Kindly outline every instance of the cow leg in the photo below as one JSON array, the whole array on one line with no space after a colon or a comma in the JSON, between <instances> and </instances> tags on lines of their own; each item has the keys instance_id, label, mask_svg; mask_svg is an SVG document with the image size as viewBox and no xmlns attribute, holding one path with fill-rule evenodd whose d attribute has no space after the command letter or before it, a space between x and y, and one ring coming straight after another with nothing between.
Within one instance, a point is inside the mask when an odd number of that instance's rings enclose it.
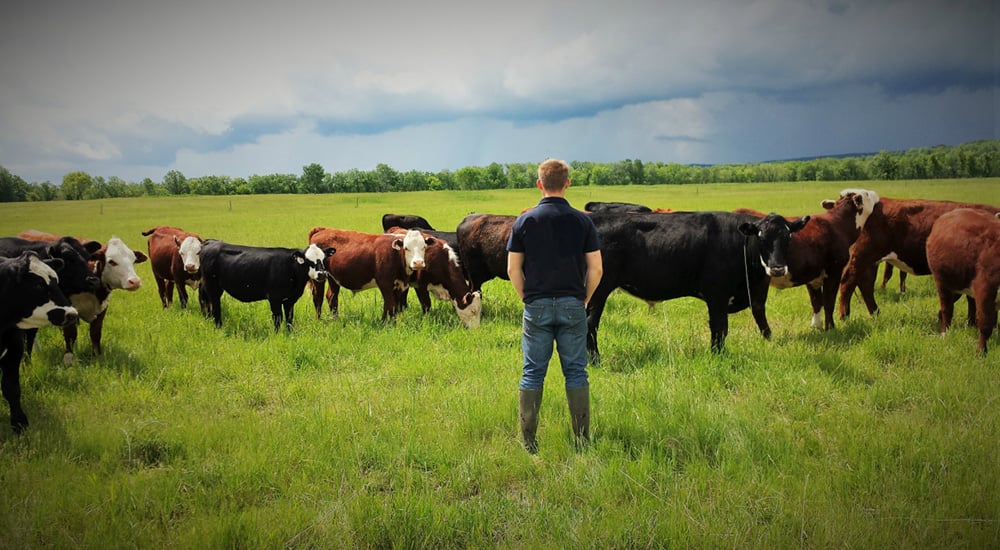
<instances>
[{"instance_id":1,"label":"cow leg","mask_svg":"<svg viewBox=\"0 0 1000 550\"><path fill-rule=\"evenodd\" d=\"M188 302L188 295L186 287L184 281L175 281L178 296L181 308L186 310Z\"/></svg>"},{"instance_id":2,"label":"cow leg","mask_svg":"<svg viewBox=\"0 0 1000 550\"><path fill-rule=\"evenodd\" d=\"M862 298L870 315L875 315L879 312L874 293L875 282L877 275L877 264L870 269L864 272L859 279L858 289L860 290Z\"/></svg>"},{"instance_id":3,"label":"cow leg","mask_svg":"<svg viewBox=\"0 0 1000 550\"><path fill-rule=\"evenodd\" d=\"M976 319L979 332L978 351L984 355L987 350L987 343L997 324L997 306L998 288L995 284L991 285L984 280L984 276L980 274L980 279L973 281L973 291L976 297L974 303L978 302L977 319Z\"/></svg>"},{"instance_id":4,"label":"cow leg","mask_svg":"<svg viewBox=\"0 0 1000 550\"><path fill-rule=\"evenodd\" d=\"M587 349L589 356L590 363L594 365L600 365L600 355L598 345L598 331L600 322L607 299L613 289L602 288L599 286L592 296L590 301L587 306L587 320L588 324L587 335Z\"/></svg>"},{"instance_id":5,"label":"cow leg","mask_svg":"<svg viewBox=\"0 0 1000 550\"><path fill-rule=\"evenodd\" d=\"M159 277L154 277L157 285L159 296L161 299L162 306L165 310L168 306L168 303L166 285L166 280Z\"/></svg>"},{"instance_id":6,"label":"cow leg","mask_svg":"<svg viewBox=\"0 0 1000 550\"><path fill-rule=\"evenodd\" d=\"M295 301L288 300L283 304L283 308L285 317L286 331L290 333L292 329L293 323L294 309Z\"/></svg>"},{"instance_id":7,"label":"cow leg","mask_svg":"<svg viewBox=\"0 0 1000 550\"><path fill-rule=\"evenodd\" d=\"M968 326L973 327L978 326L977 319L977 300L970 296L966 296L966 300L968 309Z\"/></svg>"},{"instance_id":8,"label":"cow leg","mask_svg":"<svg viewBox=\"0 0 1000 550\"><path fill-rule=\"evenodd\" d=\"M222 323L221 299L222 293L222 289L206 289L208 295L209 307L216 327L221 329Z\"/></svg>"},{"instance_id":9,"label":"cow leg","mask_svg":"<svg viewBox=\"0 0 1000 550\"><path fill-rule=\"evenodd\" d=\"M322 313L323 296L325 288L325 280L322 279L318 281L312 280L308 283L309 286L315 313L317 319L321 319Z\"/></svg>"},{"instance_id":10,"label":"cow leg","mask_svg":"<svg viewBox=\"0 0 1000 550\"><path fill-rule=\"evenodd\" d=\"M825 295L823 291L826 288L817 289L810 286L806 286L810 301L812 312L812 316L810 326L817 329L823 329L823 324L820 315L824 308L825 303L824 299Z\"/></svg>"},{"instance_id":11,"label":"cow leg","mask_svg":"<svg viewBox=\"0 0 1000 550\"><path fill-rule=\"evenodd\" d=\"M39 329L25 329L24 334L25 344L23 353L25 362L30 362L38 330Z\"/></svg>"},{"instance_id":12,"label":"cow leg","mask_svg":"<svg viewBox=\"0 0 1000 550\"><path fill-rule=\"evenodd\" d=\"M941 335L945 334L950 326L953 316L954 302L958 299L959 295L952 292L944 286L943 282L936 280L939 299L939 311L940 331Z\"/></svg>"},{"instance_id":13,"label":"cow leg","mask_svg":"<svg viewBox=\"0 0 1000 550\"><path fill-rule=\"evenodd\" d=\"M328 289L326 293L329 308L333 317L338 319L339 315L339 297L340 285L332 281L331 281Z\"/></svg>"},{"instance_id":14,"label":"cow leg","mask_svg":"<svg viewBox=\"0 0 1000 550\"><path fill-rule=\"evenodd\" d=\"M426 285L419 285L415 288L415 292L421 305L422 311L423 313L427 313L431 308L431 301L430 294L428 290Z\"/></svg>"},{"instance_id":15,"label":"cow leg","mask_svg":"<svg viewBox=\"0 0 1000 550\"><path fill-rule=\"evenodd\" d=\"M108 309L104 309L91 323L89 329L93 352L96 356L102 353L101 343L103 328L103 323Z\"/></svg>"},{"instance_id":16,"label":"cow leg","mask_svg":"<svg viewBox=\"0 0 1000 550\"><path fill-rule=\"evenodd\" d=\"M198 287L198 291L199 305L203 316L207 318L210 314L210 304L207 293L202 287Z\"/></svg>"},{"instance_id":17,"label":"cow leg","mask_svg":"<svg viewBox=\"0 0 1000 550\"><path fill-rule=\"evenodd\" d=\"M908 274L904 270L900 270L899 276L900 280L900 294L906 294L906 279Z\"/></svg>"},{"instance_id":18,"label":"cow leg","mask_svg":"<svg viewBox=\"0 0 1000 550\"><path fill-rule=\"evenodd\" d=\"M886 262L883 271L883 276L881 280L880 288L885 289L889 280L891 279L893 272L893 266Z\"/></svg>"},{"instance_id":19,"label":"cow leg","mask_svg":"<svg viewBox=\"0 0 1000 550\"><path fill-rule=\"evenodd\" d=\"M831 277L827 276L824 280L822 291L822 297L824 312L824 330L832 330L834 327L834 312L836 305L837 294L840 286L840 281L839 277Z\"/></svg>"},{"instance_id":20,"label":"cow leg","mask_svg":"<svg viewBox=\"0 0 1000 550\"><path fill-rule=\"evenodd\" d=\"M753 290L750 297L750 308L754 319L762 335L766 339L770 339L772 332L766 317L766 301L769 288L769 281L764 278Z\"/></svg>"},{"instance_id":21,"label":"cow leg","mask_svg":"<svg viewBox=\"0 0 1000 550\"><path fill-rule=\"evenodd\" d=\"M21 330L11 329L4 334L0 346L1 353L0 360L0 387L3 397L8 401L10 412L10 423L15 434L21 433L28 425L28 420L21 406L21 394L19 374L21 360L25 349L25 342Z\"/></svg>"},{"instance_id":22,"label":"cow leg","mask_svg":"<svg viewBox=\"0 0 1000 550\"><path fill-rule=\"evenodd\" d=\"M281 300L277 299L270 299L269 302L272 315L272 320L274 327L276 333L280 331L282 320L282 305Z\"/></svg>"},{"instance_id":23,"label":"cow leg","mask_svg":"<svg viewBox=\"0 0 1000 550\"><path fill-rule=\"evenodd\" d=\"M166 280L166 294L165 307L169 307L172 303L174 290L174 280Z\"/></svg>"},{"instance_id":24,"label":"cow leg","mask_svg":"<svg viewBox=\"0 0 1000 550\"><path fill-rule=\"evenodd\" d=\"M400 309L397 299L396 294L397 291L392 286L386 285L380 285L379 288L383 298L384 303L382 319L384 321L390 318L394 319L399 311Z\"/></svg>"},{"instance_id":25,"label":"cow leg","mask_svg":"<svg viewBox=\"0 0 1000 550\"><path fill-rule=\"evenodd\" d=\"M708 309L711 338L711 352L718 353L723 350L725 340L728 334L728 307L724 300L720 301L706 302Z\"/></svg>"},{"instance_id":26,"label":"cow leg","mask_svg":"<svg viewBox=\"0 0 1000 550\"><path fill-rule=\"evenodd\" d=\"M72 364L74 360L74 351L78 336L78 322L63 326L64 344L64 365L68 366Z\"/></svg>"}]
</instances>

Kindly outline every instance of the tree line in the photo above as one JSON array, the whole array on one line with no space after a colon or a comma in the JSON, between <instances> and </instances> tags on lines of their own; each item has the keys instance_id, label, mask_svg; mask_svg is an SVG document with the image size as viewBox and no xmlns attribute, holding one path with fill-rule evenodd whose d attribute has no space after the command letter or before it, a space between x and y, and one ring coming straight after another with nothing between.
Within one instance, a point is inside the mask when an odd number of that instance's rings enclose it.
<instances>
[{"instance_id":1,"label":"tree line","mask_svg":"<svg viewBox=\"0 0 1000 550\"><path fill-rule=\"evenodd\" d=\"M413 170L401 172L381 163L373 170L352 170L329 173L317 162L303 167L301 174L252 175L246 178L223 176L186 177L176 169L167 172L160 183L147 178L139 182L127 182L118 177L93 176L83 171L67 173L60 184L28 182L0 166L0 202L100 199L104 198L184 195L297 194L421 191L428 190L476 190L535 187L537 163L493 163L484 167L472 166L432 173ZM741 164L701 165L642 161L630 159L610 163L570 161L573 185L631 185L816 181L847 181L1000 177L1000 140L982 140L959 145L912 149L900 152L882 151L872 154Z\"/></svg>"}]
</instances>

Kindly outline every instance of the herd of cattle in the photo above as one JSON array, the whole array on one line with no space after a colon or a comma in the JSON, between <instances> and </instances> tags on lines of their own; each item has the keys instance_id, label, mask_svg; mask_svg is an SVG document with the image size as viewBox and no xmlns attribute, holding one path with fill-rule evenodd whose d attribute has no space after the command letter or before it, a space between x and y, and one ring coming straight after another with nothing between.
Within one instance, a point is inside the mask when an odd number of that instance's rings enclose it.
<instances>
[{"instance_id":1,"label":"herd of cattle","mask_svg":"<svg viewBox=\"0 0 1000 550\"><path fill-rule=\"evenodd\" d=\"M770 337L765 305L769 287L807 286L815 328L832 329L838 292L840 319L848 317L853 292L858 289L870 314L877 313L874 291L877 264L884 261L908 274L933 275L939 293L941 333L948 329L958 297L967 295L970 325L979 327L978 351L984 353L996 323L1000 272L1000 208L990 205L916 199L891 199L866 189L845 189L837 200L823 200L824 213L791 218L749 210L676 212L627 203L588 203L585 208L596 225L602 245L604 275L588 306L588 350L593 361L599 361L597 330L609 296L617 288L650 303L684 297L696 297L707 304L712 351L722 350L728 331L728 315L749 308L763 337ZM378 287L383 300L382 320L396 316L405 307L408 289L413 286L425 314L431 306L430 295L450 302L466 328L480 325L483 283L495 278L506 279L506 243L516 216L477 213L466 216L453 232L437 231L421 216L385 214L382 235L317 226L310 231L305 249L245 246L202 237L175 227L158 226L145 231L148 254L128 248L117 236L104 243L28 230L15 237L0 238L0 362L3 396L8 402L15 433L29 425L20 403L19 367L24 356L31 353L37 329L49 325L63 327L66 364L72 363L79 319L88 322L94 354L100 354L103 321L113 289L133 291L141 286L134 265L149 260L164 309L171 306L175 286L182 307L188 306L187 286L197 289L202 312L221 327L223 292L242 302L269 300L275 331L292 328L294 305L309 286L317 318L321 317L324 298L335 317L341 287L355 292Z\"/></svg>"}]
</instances>

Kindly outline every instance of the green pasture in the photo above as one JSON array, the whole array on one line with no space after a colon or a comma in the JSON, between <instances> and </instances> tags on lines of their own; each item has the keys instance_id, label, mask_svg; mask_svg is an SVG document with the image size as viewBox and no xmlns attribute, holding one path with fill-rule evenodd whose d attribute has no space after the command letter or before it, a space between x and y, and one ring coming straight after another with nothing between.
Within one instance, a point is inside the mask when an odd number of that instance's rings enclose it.
<instances>
[{"instance_id":1,"label":"green pasture","mask_svg":"<svg viewBox=\"0 0 1000 550\"><path fill-rule=\"evenodd\" d=\"M482 327L467 331L444 301L422 316L415 298L395 322L382 323L378 291L341 295L341 317L316 319L308 295L297 303L295 330L273 334L268 305L223 299L224 325L218 330L195 309L162 309L148 264L137 266L144 287L133 293L115 291L105 326L103 356L93 355L83 326L76 365L63 366L61 332L43 328L32 361L22 367L23 404L31 424L21 437L11 434L6 404L0 405L0 548L285 548L422 547L603 548L672 547L781 548L1000 548L1000 338L993 336L987 357L975 355L976 332L962 323L942 338L936 329L937 299L930 277L910 277L907 295L899 295L896 279L876 295L883 312L871 318L856 298L853 318L827 333L812 328L805 289L771 290L767 312L775 336L763 341L748 310L731 316L725 352L710 354L707 314L702 301L682 299L650 306L619 291L611 297L601 327L602 366L590 369L594 444L582 453L574 449L557 359L548 378L539 424L540 453L531 457L520 446L516 414L520 359L520 307L509 283L497 279L485 285ZM146 250L143 229L166 224L239 244L302 247L314 225L379 232L383 212L421 214L440 230L451 230L470 212L515 214L539 199L533 190L332 195L190 197L0 204L0 236L30 228L103 240L116 235L137 250ZM742 206L794 216L821 212L820 201L849 186L873 189L883 195L1000 203L1000 179L890 182L571 187L567 198L578 207L591 200L635 202L675 210L729 210Z\"/></svg>"}]
</instances>

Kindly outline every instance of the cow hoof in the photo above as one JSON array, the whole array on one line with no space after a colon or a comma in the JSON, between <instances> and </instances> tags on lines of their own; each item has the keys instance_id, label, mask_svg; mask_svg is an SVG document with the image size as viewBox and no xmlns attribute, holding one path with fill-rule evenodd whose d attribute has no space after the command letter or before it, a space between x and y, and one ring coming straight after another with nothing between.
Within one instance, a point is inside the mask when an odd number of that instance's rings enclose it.
<instances>
[{"instance_id":1,"label":"cow hoof","mask_svg":"<svg viewBox=\"0 0 1000 550\"><path fill-rule=\"evenodd\" d=\"M25 431L28 426L28 421L26 417L22 416L16 420L12 419L11 423L13 432L16 435L20 435Z\"/></svg>"},{"instance_id":2,"label":"cow hoof","mask_svg":"<svg viewBox=\"0 0 1000 550\"><path fill-rule=\"evenodd\" d=\"M66 367L73 365L74 360L74 354L69 352L68 352L64 354L63 362Z\"/></svg>"}]
</instances>

